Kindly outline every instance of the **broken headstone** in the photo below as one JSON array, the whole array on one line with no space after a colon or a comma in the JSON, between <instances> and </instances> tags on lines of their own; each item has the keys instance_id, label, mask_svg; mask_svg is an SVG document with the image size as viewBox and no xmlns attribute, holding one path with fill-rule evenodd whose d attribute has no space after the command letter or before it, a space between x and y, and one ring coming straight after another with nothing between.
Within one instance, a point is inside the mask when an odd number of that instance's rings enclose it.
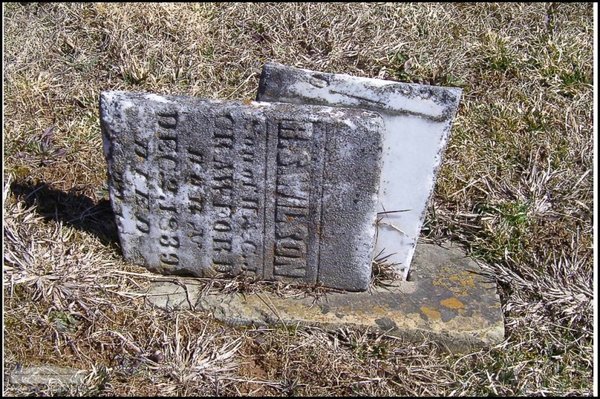
<instances>
[{"instance_id":1,"label":"broken headstone","mask_svg":"<svg viewBox=\"0 0 600 399\"><path fill-rule=\"evenodd\" d=\"M436 175L461 95L461 89L404 83L368 78L353 77L348 75L323 73L270 63L264 66L259 86L257 101L288 102L298 104L313 104L359 108L379 112L384 119L382 166L378 207L379 217L375 253L387 258L387 262L394 264L398 272L406 279L425 215L427 203L433 190Z\"/></svg>"},{"instance_id":2,"label":"broken headstone","mask_svg":"<svg viewBox=\"0 0 600 399\"><path fill-rule=\"evenodd\" d=\"M297 281L353 291L366 289L370 280L375 231L376 209L381 157L381 135L383 123L379 115L371 111L306 105L224 102L189 97L119 92L103 92L100 99L101 120L105 154L108 164L110 196L117 223L122 250L126 259L160 273L202 276L247 274L257 279Z\"/></svg>"}]
</instances>

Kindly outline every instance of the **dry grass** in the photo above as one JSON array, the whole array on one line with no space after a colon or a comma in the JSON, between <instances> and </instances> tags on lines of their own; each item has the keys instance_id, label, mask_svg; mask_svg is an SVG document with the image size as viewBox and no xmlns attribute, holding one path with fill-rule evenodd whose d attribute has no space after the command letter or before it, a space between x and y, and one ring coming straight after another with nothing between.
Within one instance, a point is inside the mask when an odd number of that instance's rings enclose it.
<instances>
[{"instance_id":1,"label":"dry grass","mask_svg":"<svg viewBox=\"0 0 600 399\"><path fill-rule=\"evenodd\" d=\"M593 346L593 117L593 5L589 4L34 4L4 4L4 280L4 373L22 365L50 364L80 368L89 372L84 386L57 391L50 388L7 385L3 394L144 395L587 395L592 394ZM499 282L508 338L499 346L464 355L450 355L430 341L416 347L395 338L346 330L327 332L312 328L239 329L221 325L207 315L189 312L164 312L149 307L137 293L157 277L121 260L107 201L106 178L98 116L98 95L101 90L118 89L233 99L254 99L261 66L267 61L332 72L462 87L464 94L423 234L433 239L449 237L468 246L472 255L486 261ZM232 290L255 289L238 280L228 285L205 281L206 289ZM376 277L385 282L384 266ZM289 293L289 287L270 287Z\"/></svg>"}]
</instances>

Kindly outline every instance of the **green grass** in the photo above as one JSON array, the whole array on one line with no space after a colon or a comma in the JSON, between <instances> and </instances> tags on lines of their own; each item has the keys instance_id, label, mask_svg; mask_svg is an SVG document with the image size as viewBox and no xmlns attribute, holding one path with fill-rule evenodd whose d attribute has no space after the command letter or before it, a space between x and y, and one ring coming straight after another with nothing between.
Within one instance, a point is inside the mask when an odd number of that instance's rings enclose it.
<instances>
[{"instance_id":1,"label":"green grass","mask_svg":"<svg viewBox=\"0 0 600 399\"><path fill-rule=\"evenodd\" d=\"M593 258L593 21L592 4L340 4L96 4L4 3L4 16L4 366L8 372L19 366L50 364L80 368L88 373L85 385L61 392L74 395L411 395L588 395L592 394ZM156 278L142 268L124 263L114 240L114 226L105 218L106 174L98 116L98 96L101 90L126 90L243 100L254 99L262 66L267 61L328 72L464 88L463 96L422 234L435 240L450 239L465 245L498 280L506 326L506 341L494 347L463 355L449 354L432 342L415 345L393 337L346 330L328 332L314 328L236 328L220 324L208 315L184 311L165 312L149 307L138 294ZM53 388L7 385L4 395L57 395ZM51 147L42 150L41 135L54 125ZM241 280L221 290L253 290ZM33 193L39 182L48 186ZM375 279L386 279L383 268Z\"/></svg>"}]
</instances>

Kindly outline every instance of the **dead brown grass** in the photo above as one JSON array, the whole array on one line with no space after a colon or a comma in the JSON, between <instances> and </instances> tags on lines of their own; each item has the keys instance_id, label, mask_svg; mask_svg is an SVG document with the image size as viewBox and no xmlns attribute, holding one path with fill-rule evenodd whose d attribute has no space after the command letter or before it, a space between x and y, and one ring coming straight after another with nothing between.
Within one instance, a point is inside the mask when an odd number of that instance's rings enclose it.
<instances>
[{"instance_id":1,"label":"dead brown grass","mask_svg":"<svg viewBox=\"0 0 600 399\"><path fill-rule=\"evenodd\" d=\"M477 395L588 395L592 393L593 159L593 96L592 4L523 4L34 4L4 4L4 279L4 373L22 365L51 364L81 368L89 373L85 385L60 392L75 395ZM450 355L430 341L418 347L390 337L346 330L331 332L302 327L241 329L221 325L207 315L189 312L165 312L150 308L138 294L156 278L141 268L121 262L107 210L106 172L99 129L97 100L100 90L119 89L231 99L254 99L261 65L268 61L331 72L461 87L464 94L423 234L435 240L447 236L470 247L472 255L486 261L500 285L508 339L499 346L464 355ZM8 385L4 395L57 394L52 388ZM222 290L249 290L241 280L230 285L205 287Z\"/></svg>"}]
</instances>

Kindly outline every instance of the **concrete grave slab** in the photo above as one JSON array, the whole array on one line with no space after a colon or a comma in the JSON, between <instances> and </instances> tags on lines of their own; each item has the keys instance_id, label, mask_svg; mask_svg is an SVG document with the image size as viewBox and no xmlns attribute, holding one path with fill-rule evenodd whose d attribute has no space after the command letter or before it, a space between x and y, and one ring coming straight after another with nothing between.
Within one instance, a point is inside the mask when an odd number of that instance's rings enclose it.
<instances>
[{"instance_id":1,"label":"concrete grave slab","mask_svg":"<svg viewBox=\"0 0 600 399\"><path fill-rule=\"evenodd\" d=\"M406 279L425 215L427 203L433 191L435 178L458 106L462 89L393 82L378 79L355 77L344 74L333 74L295 68L269 62L264 67L260 80L257 100L295 103L300 104L314 104L361 108L379 112L383 117L386 127L383 138L383 156L378 209L380 213L375 254L390 255L387 261L395 264L398 272Z\"/></svg>"},{"instance_id":2,"label":"concrete grave slab","mask_svg":"<svg viewBox=\"0 0 600 399\"><path fill-rule=\"evenodd\" d=\"M247 274L259 279L296 281L353 291L365 290L370 280L375 231L376 207L381 161L381 136L384 123L378 114L370 111L306 105L212 101L190 97L120 92L103 92L100 99L100 111L105 153L108 164L110 198L115 213L121 245L125 259L161 273L202 276Z\"/></svg>"},{"instance_id":3,"label":"concrete grave slab","mask_svg":"<svg viewBox=\"0 0 600 399\"><path fill-rule=\"evenodd\" d=\"M415 281L400 281L393 287L377 287L368 292L352 293L328 293L319 297L288 298L266 291L253 293L211 294L202 294L197 282L190 279L180 279L180 284L168 282L154 283L146 293L146 300L156 306L167 310L190 309L209 312L217 319L233 325L262 325L273 324L317 326L328 329L348 327L377 331L415 341L432 340L454 351L461 352L501 343L504 338L504 328L503 315L495 281L484 273L478 264L470 258L458 247L420 243L417 247L413 262Z\"/></svg>"}]
</instances>

